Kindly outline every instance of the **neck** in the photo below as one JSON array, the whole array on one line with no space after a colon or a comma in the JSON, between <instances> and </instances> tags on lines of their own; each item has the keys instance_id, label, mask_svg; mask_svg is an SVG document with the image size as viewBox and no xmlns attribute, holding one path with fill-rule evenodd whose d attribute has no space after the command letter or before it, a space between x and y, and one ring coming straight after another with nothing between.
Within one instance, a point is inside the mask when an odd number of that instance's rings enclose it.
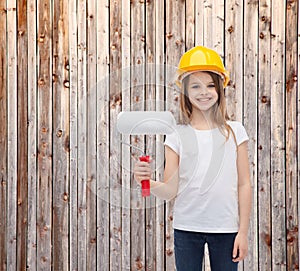
<instances>
[{"instance_id":1,"label":"neck","mask_svg":"<svg viewBox=\"0 0 300 271\"><path fill-rule=\"evenodd\" d=\"M190 123L194 128L203 129L209 129L216 128L216 125L212 117L212 113L211 110L206 111L196 110L193 109L192 115L191 116Z\"/></svg>"}]
</instances>

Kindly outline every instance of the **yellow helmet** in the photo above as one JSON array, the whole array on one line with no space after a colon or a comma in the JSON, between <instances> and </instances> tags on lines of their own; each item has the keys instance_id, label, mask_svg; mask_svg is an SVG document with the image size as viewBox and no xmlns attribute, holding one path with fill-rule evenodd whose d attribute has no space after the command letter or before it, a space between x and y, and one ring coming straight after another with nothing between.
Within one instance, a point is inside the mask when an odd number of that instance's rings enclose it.
<instances>
[{"instance_id":1,"label":"yellow helmet","mask_svg":"<svg viewBox=\"0 0 300 271\"><path fill-rule=\"evenodd\" d=\"M223 64L222 60L218 53L213 50L203 46L196 46L183 54L180 60L178 67L178 83L180 84L183 78L191 72L198 71L208 71L215 72L223 77L223 85L225 89L229 81L229 72L225 68Z\"/></svg>"}]
</instances>

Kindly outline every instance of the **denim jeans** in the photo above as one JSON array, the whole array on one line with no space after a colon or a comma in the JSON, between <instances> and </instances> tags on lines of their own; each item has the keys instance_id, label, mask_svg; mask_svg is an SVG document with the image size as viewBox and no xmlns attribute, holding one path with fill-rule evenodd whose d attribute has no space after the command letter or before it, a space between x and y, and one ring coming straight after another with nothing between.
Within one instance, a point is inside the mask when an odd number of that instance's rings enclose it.
<instances>
[{"instance_id":1,"label":"denim jeans","mask_svg":"<svg viewBox=\"0 0 300 271\"><path fill-rule=\"evenodd\" d=\"M174 232L175 258L177 271L202 271L202 264L204 253L204 246L206 242L209 250L209 257L210 261L211 271L238 271L238 263L234 263L232 260L232 254L234 243L235 237L237 233L204 233L185 231L175 229Z\"/></svg>"}]
</instances>

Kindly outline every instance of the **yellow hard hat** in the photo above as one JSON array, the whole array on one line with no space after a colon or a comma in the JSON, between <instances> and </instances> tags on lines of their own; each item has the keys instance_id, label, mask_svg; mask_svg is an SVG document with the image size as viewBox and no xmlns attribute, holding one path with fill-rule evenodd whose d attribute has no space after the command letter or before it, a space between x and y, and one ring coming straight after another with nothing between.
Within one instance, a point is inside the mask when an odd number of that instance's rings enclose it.
<instances>
[{"instance_id":1,"label":"yellow hard hat","mask_svg":"<svg viewBox=\"0 0 300 271\"><path fill-rule=\"evenodd\" d=\"M208 71L215 72L223 77L223 86L226 87L229 81L229 73L224 66L221 58L217 52L209 48L202 46L196 46L183 54L180 60L178 67L178 83L180 83L184 77L192 72L197 71Z\"/></svg>"}]
</instances>

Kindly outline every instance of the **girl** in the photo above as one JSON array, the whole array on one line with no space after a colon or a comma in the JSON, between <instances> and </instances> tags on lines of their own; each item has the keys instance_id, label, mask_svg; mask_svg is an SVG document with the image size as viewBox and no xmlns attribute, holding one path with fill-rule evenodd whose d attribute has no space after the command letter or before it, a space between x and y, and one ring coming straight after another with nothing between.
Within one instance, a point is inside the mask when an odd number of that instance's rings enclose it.
<instances>
[{"instance_id":1,"label":"girl","mask_svg":"<svg viewBox=\"0 0 300 271\"><path fill-rule=\"evenodd\" d=\"M247 237L251 207L251 189L247 146L248 136L242 124L235 121L229 121L226 111L224 89L229 81L229 77L220 57L215 51L205 47L197 46L186 52L180 60L178 81L181 86L181 111L185 119L184 124L178 125L173 133L166 136L165 145L165 158L164 181L160 182L150 181L151 193L159 197L167 200L175 198L173 228L174 226L174 236L175 258L177 271L201 271L205 242L208 245L211 271L236 271L238 263L246 257L248 249L248 242ZM142 179L151 179L151 170L149 164L145 162L136 162L134 169L134 177L139 184Z\"/></svg>"}]
</instances>

